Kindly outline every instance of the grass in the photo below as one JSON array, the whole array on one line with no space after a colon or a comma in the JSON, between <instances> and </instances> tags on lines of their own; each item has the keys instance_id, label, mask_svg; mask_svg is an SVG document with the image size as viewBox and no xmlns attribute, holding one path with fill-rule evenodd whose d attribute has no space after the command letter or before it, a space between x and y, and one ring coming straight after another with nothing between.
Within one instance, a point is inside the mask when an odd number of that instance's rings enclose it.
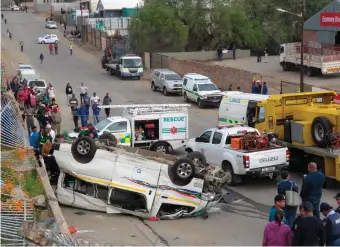
<instances>
[{"instance_id":1,"label":"grass","mask_svg":"<svg viewBox=\"0 0 340 247\"><path fill-rule=\"evenodd\" d=\"M44 194L44 189L37 172L35 169L24 175L23 184L24 189L27 193L30 199L31 198L40 195Z\"/></svg>"}]
</instances>

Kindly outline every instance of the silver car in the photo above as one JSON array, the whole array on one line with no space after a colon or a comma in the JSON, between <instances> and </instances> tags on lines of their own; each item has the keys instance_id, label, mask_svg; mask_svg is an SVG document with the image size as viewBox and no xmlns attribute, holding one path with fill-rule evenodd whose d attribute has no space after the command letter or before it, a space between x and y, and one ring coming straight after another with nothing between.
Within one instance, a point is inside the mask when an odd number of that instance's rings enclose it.
<instances>
[{"instance_id":1,"label":"silver car","mask_svg":"<svg viewBox=\"0 0 340 247\"><path fill-rule=\"evenodd\" d=\"M183 82L182 78L175 72L167 69L155 69L152 74L151 90L156 91L161 90L166 97L169 93L182 94L182 90Z\"/></svg>"}]
</instances>

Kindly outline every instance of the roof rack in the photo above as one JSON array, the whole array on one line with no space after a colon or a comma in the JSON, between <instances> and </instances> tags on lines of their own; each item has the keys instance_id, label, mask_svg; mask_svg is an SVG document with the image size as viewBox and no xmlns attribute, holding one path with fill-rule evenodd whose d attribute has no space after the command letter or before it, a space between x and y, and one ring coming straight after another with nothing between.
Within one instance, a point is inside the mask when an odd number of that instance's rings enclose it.
<instances>
[{"instance_id":1,"label":"roof rack","mask_svg":"<svg viewBox=\"0 0 340 247\"><path fill-rule=\"evenodd\" d=\"M123 115L129 114L130 115L145 115L155 113L170 113L183 112L183 111L187 112L187 107L191 106L189 105L191 104L138 104L134 105L102 105L98 107L103 109L108 108L124 108Z\"/></svg>"}]
</instances>

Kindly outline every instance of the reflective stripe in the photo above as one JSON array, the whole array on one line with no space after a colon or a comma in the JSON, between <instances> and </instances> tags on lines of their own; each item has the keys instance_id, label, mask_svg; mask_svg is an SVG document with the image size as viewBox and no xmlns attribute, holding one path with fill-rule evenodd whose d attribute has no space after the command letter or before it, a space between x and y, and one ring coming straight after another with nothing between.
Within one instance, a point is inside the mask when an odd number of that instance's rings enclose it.
<instances>
[{"instance_id":1,"label":"reflective stripe","mask_svg":"<svg viewBox=\"0 0 340 247\"><path fill-rule=\"evenodd\" d=\"M228 119L224 118L219 118L219 122L233 124L238 124L243 123L241 121Z\"/></svg>"},{"instance_id":2,"label":"reflective stripe","mask_svg":"<svg viewBox=\"0 0 340 247\"><path fill-rule=\"evenodd\" d=\"M120 143L130 143L131 141L131 137L130 133L125 133L127 134L123 134L121 140L120 138Z\"/></svg>"}]
</instances>

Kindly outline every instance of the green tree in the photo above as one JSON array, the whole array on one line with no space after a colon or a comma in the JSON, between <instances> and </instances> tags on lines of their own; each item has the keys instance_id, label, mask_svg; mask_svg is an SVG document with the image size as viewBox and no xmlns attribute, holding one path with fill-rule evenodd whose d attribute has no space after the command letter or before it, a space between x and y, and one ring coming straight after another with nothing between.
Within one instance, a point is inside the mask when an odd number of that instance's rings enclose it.
<instances>
[{"instance_id":1,"label":"green tree","mask_svg":"<svg viewBox=\"0 0 340 247\"><path fill-rule=\"evenodd\" d=\"M187 43L188 37L188 28L176 17L174 9L164 4L160 4L146 3L144 7L138 11L138 13L131 21L129 26L130 36L130 42L131 48L137 52L142 52L146 51L151 52L162 52L183 51Z\"/></svg>"}]
</instances>

